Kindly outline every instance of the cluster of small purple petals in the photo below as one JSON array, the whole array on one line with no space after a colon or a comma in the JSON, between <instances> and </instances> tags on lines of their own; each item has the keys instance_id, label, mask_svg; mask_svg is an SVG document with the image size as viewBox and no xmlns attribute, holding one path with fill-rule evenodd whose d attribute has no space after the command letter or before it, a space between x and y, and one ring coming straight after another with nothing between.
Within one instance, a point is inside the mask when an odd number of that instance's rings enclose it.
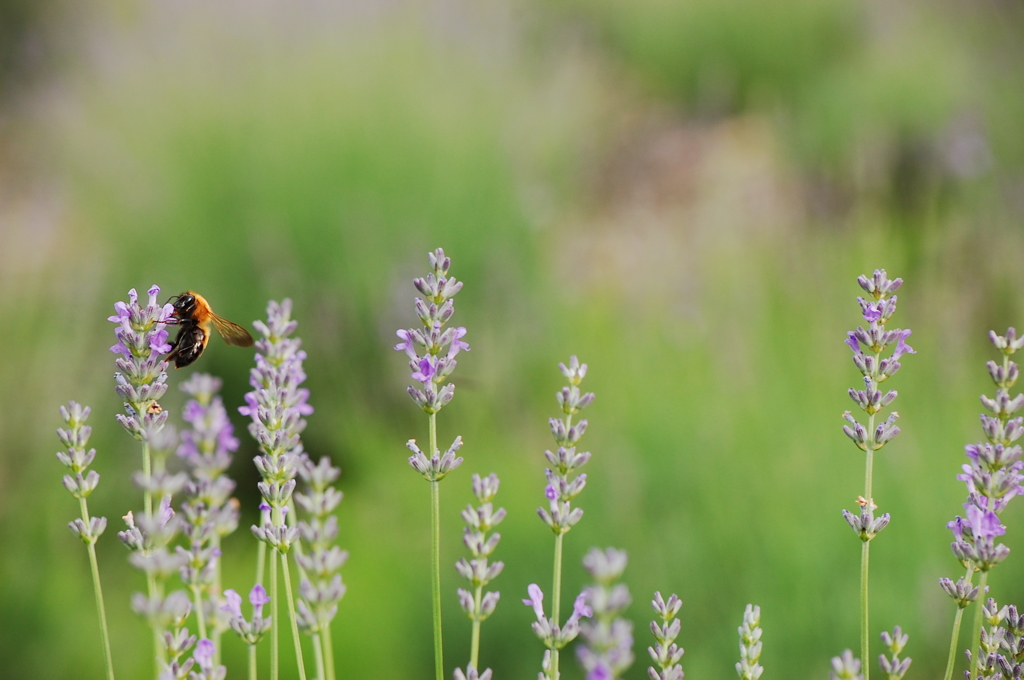
<instances>
[{"instance_id":1,"label":"cluster of small purple petals","mask_svg":"<svg viewBox=\"0 0 1024 680\"><path fill-rule=\"evenodd\" d=\"M239 503L231 495L236 485L224 472L232 461L231 453L238 448L239 442L233 435L233 428L218 392L221 386L220 380L207 374L196 373L181 385L181 390L192 397L185 405L182 417L191 427L182 431L177 453L189 468L190 477L185 486L186 499L181 508L184 521L182 528L187 540L187 547L177 547L177 553L188 560L180 569L181 580L203 595L210 594L211 601L204 601L204 610L210 614L218 629L228 624L218 614L219 594L209 590L215 579L220 540L237 529L239 518Z\"/></svg>"},{"instance_id":2,"label":"cluster of small purple petals","mask_svg":"<svg viewBox=\"0 0 1024 680\"><path fill-rule=\"evenodd\" d=\"M246 405L239 408L241 414L251 417L249 431L259 446L261 455L255 457L254 462L263 479L258 486L263 499L271 508L271 520L251 529L255 536L284 554L297 539L298 529L284 525L284 513L296 485L295 478L306 459L299 436L306 426L305 417L314 411L308 403L309 391L299 386L307 379L302 365L306 355L301 349L301 339L290 337L297 327L297 322L291 319L291 301L287 299L280 304L272 300L267 306L267 322L257 321L253 325L261 336L256 342L256 365L250 372L250 384L254 389L245 395Z\"/></svg>"},{"instance_id":3,"label":"cluster of small purple petals","mask_svg":"<svg viewBox=\"0 0 1024 680\"><path fill-rule=\"evenodd\" d=\"M545 450L545 458L551 466L545 470L547 481L545 492L549 507L536 510L542 521L557 535L565 534L583 517L583 509L571 507L571 502L586 486L586 474L573 475L577 470L588 462L591 456L590 452L577 452L576 446L587 429L588 421L583 419L573 425L573 417L594 401L594 393L581 393L579 386L587 372L587 364L582 365L574 354L567 365L560 363L558 367L569 383L556 395L565 418L550 418L549 423L558 448L556 452Z\"/></svg>"},{"instance_id":4,"label":"cluster of small purple petals","mask_svg":"<svg viewBox=\"0 0 1024 680\"><path fill-rule=\"evenodd\" d=\"M901 680L911 665L911 657L900 659L899 656L909 640L909 636L902 632L901 626L895 626L892 634L884 632L880 635L884 645L889 652L889 656L882 653L879 657L880 668L887 676L887 680Z\"/></svg>"},{"instance_id":5,"label":"cluster of small purple petals","mask_svg":"<svg viewBox=\"0 0 1024 680\"><path fill-rule=\"evenodd\" d=\"M166 324L173 319L173 306L169 304L161 305L156 300L161 288L155 285L149 289L148 305L140 306L135 288L128 292L129 302L115 302L115 314L108 319L118 325L115 329L116 344L110 350L120 355L115 362L118 370L115 374L116 390L125 403L125 414L118 414L117 419L124 428L138 440L147 440L153 432L163 428L167 415L160 407L158 401L167 391L166 360L161 357L171 351Z\"/></svg>"},{"instance_id":6,"label":"cluster of small purple petals","mask_svg":"<svg viewBox=\"0 0 1024 680\"><path fill-rule=\"evenodd\" d=\"M548 650L543 667L545 671L538 676L540 680L547 678L550 670L550 651L561 649L579 635L581 618L592 616L592 609L587 605L585 593L580 593L574 601L573 610L563 627L554 621L549 620L545 615L543 607L544 594L537 584L529 584L528 589L529 598L522 600L524 604L533 608L537 620L532 624L532 628L539 639L543 641Z\"/></svg>"},{"instance_id":7,"label":"cluster of small purple petals","mask_svg":"<svg viewBox=\"0 0 1024 680\"><path fill-rule=\"evenodd\" d=\"M307 459L299 471L305 487L303 492L296 492L294 498L298 507L308 515L308 519L297 522L300 536L307 550L295 552L295 559L301 570L296 616L300 627L308 633L315 634L326 628L336 615L339 601L347 591L339 571L348 559L348 553L334 544L338 534L338 519L332 514L342 499L343 494L332 486L342 471L333 465L328 457L322 457L316 466Z\"/></svg>"},{"instance_id":8,"label":"cluster of small purple petals","mask_svg":"<svg viewBox=\"0 0 1024 680\"><path fill-rule=\"evenodd\" d=\"M493 473L482 479L477 473L472 476L472 490L480 506L467 505L461 514L466 524L463 537L464 543L471 553L472 560L461 559L455 564L456 572L469 581L474 590L458 589L459 605L472 621L482 622L494 612L500 597L500 592L483 592L483 588L501 573L505 564L500 561L490 563L488 559L500 541L500 533L487 534L507 516L504 508L493 510L493 501L499 488L499 478Z\"/></svg>"},{"instance_id":9,"label":"cluster of small purple petals","mask_svg":"<svg viewBox=\"0 0 1024 680\"><path fill-rule=\"evenodd\" d=\"M162 500L156 513L151 518L144 515L136 518L131 511L124 518L127 529L118 533L118 537L131 552L129 560L132 565L160 580L166 579L170 575L179 571L188 562L186 557L167 548L177 535L181 527L181 521L170 506L171 500L167 495Z\"/></svg>"},{"instance_id":10,"label":"cluster of small purple petals","mask_svg":"<svg viewBox=\"0 0 1024 680\"><path fill-rule=\"evenodd\" d=\"M886 527L890 520L890 516L888 512L876 518L873 511L878 507L862 498L858 497L858 503L861 507L860 514L854 514L847 510L842 510L844 518L862 541L870 541L882 530Z\"/></svg>"},{"instance_id":11,"label":"cluster of small purple petals","mask_svg":"<svg viewBox=\"0 0 1024 680\"><path fill-rule=\"evenodd\" d=\"M71 472L63 477L63 486L77 499L85 499L94 491L98 484L100 476L97 472L88 469L96 455L95 449L86 449L92 428L84 424L92 411L89 407L70 401L67 406L60 406L60 415L69 429L57 428L57 435L67 450L56 453L57 459ZM69 523L69 529L87 545L94 544L106 528L107 522L106 517L90 517L86 514Z\"/></svg>"},{"instance_id":12,"label":"cluster of small purple petals","mask_svg":"<svg viewBox=\"0 0 1024 680\"><path fill-rule=\"evenodd\" d=\"M451 446L442 454L437 450L428 458L426 454L420 450L414 439L410 439L405 446L414 454L408 458L408 462L425 480L433 482L441 480L449 473L460 466L464 459L457 455L457 451L462 447L463 443L461 436L457 436Z\"/></svg>"},{"instance_id":13,"label":"cluster of small purple petals","mask_svg":"<svg viewBox=\"0 0 1024 680\"><path fill-rule=\"evenodd\" d=\"M187 594L181 590L170 593L165 599L151 601L137 592L133 597L133 607L137 612L146 616L162 633L160 637L165 651L166 659L157 680L188 680L190 671L196 662L193 657L181 660L196 643L196 636L190 634L185 624L192 610L192 604Z\"/></svg>"},{"instance_id":14,"label":"cluster of small purple petals","mask_svg":"<svg viewBox=\"0 0 1024 680\"><path fill-rule=\"evenodd\" d=\"M761 638L763 630L759 627L760 619L760 610L759 606L748 604L745 609L742 625L738 628L740 656L740 660L735 666L740 680L757 680L763 672L763 667L758 663L762 648Z\"/></svg>"},{"instance_id":15,"label":"cluster of small purple petals","mask_svg":"<svg viewBox=\"0 0 1024 680\"><path fill-rule=\"evenodd\" d=\"M989 598L983 606L982 612L987 628L982 628L978 651L978 677L983 679L1018 680L1024 676L1024 617L1014 605L999 607L994 599ZM968 649L967 656L971 659L971 653Z\"/></svg>"},{"instance_id":16,"label":"cluster of small purple petals","mask_svg":"<svg viewBox=\"0 0 1024 680\"><path fill-rule=\"evenodd\" d=\"M438 413L454 396L454 384L445 384L457 365L456 356L462 351L469 351L469 346L462 338L467 334L464 327L444 327L454 314L454 297L464 285L448 274L452 260L439 248L427 255L431 271L426 277L414 279L413 285L425 298L415 298L415 309L423 328L399 329L396 333L401 341L393 348L408 355L412 379L420 383L420 387L408 387L410 398L428 414Z\"/></svg>"},{"instance_id":17,"label":"cluster of small purple petals","mask_svg":"<svg viewBox=\"0 0 1024 680\"><path fill-rule=\"evenodd\" d=\"M250 592L249 599L253 613L251 620L245 618L241 610L242 597L232 589L225 590L224 595L225 604L220 607L229 617L230 628L248 645L256 645L270 629L272 625L272 617L263 617L263 607L271 601L262 585L256 584Z\"/></svg>"},{"instance_id":18,"label":"cluster of small purple petals","mask_svg":"<svg viewBox=\"0 0 1024 680\"><path fill-rule=\"evenodd\" d=\"M833 657L831 661L832 669L830 673L830 680L863 680L863 676L861 672L861 661L853 655L852 651L848 649L843 652L841 656Z\"/></svg>"},{"instance_id":19,"label":"cluster of small purple petals","mask_svg":"<svg viewBox=\"0 0 1024 680\"><path fill-rule=\"evenodd\" d=\"M620 616L632 601L626 584L615 583L621 576L628 562L627 552L609 548L603 551L593 547L583 559L583 566L596 582L584 590L586 601L592 611L592 619L580 623L582 643L576 647L576 655L587 674L587 680L609 680L620 677L635 660L633 652L633 623Z\"/></svg>"},{"instance_id":20,"label":"cluster of small purple petals","mask_svg":"<svg viewBox=\"0 0 1024 680\"><path fill-rule=\"evenodd\" d=\"M987 571L1007 557L1010 551L1008 547L994 540L1007 530L998 518L1013 498L1024 493L1024 449L1016 442L1024 432L1024 417L1014 415L1024 404L1024 395L1010 396L1010 391L1019 377L1018 367L1010 358L1023 344L1012 327L1003 337L991 331L989 336L993 344L1003 355L1003 363L988 362L988 370L996 386L995 398L981 396L982 403L993 415L981 414L982 429L987 441L965 446L965 452L968 459L957 479L965 483L968 498L964 505L966 518L958 516L946 525L953 534L952 551L962 566ZM961 579L955 584L948 578L940 579L942 589L963 608L977 597L977 589L972 588L970 581Z\"/></svg>"},{"instance_id":21,"label":"cluster of small purple petals","mask_svg":"<svg viewBox=\"0 0 1024 680\"><path fill-rule=\"evenodd\" d=\"M193 653L193 658L195 665L199 667L198 671L193 670L189 675L189 680L222 680L226 677L227 671L226 666L215 664L215 646L212 640L204 638L199 640Z\"/></svg>"},{"instance_id":22,"label":"cluster of small purple petals","mask_svg":"<svg viewBox=\"0 0 1024 680\"><path fill-rule=\"evenodd\" d=\"M658 667L648 667L648 675L651 680L683 680L684 673L680 662L684 653L684 649L675 644L675 639L679 634L681 626L679 619L675 618L683 603L674 593L666 601L657 591L651 604L657 615L657 619L651 621L650 628L656 640L655 646L648 647L649 654Z\"/></svg>"}]
</instances>

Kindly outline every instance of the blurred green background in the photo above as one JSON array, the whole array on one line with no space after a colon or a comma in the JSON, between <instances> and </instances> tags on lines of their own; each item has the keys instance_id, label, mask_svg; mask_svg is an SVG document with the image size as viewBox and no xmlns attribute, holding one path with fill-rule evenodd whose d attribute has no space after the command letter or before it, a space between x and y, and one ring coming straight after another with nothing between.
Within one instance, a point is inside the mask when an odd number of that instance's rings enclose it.
<instances>
[{"instance_id":1,"label":"blurred green background","mask_svg":"<svg viewBox=\"0 0 1024 680\"><path fill-rule=\"evenodd\" d=\"M959 574L945 526L966 495L956 477L965 445L980 438L978 393L987 392L988 329L1024 323L1024 8L1010 1L912 0L578 0L272 1L1 0L0 25L0 676L21 679L100 678L102 669L85 551L65 527L77 509L58 479L57 406L71 398L91 404L100 484L91 506L112 521L99 549L119 678L148 678L148 635L127 602L145 584L114 535L121 515L141 505L128 477L140 464L137 448L114 422L110 310L130 287L201 291L225 317L247 323L261 317L267 300L292 297L305 346L313 406L305 445L342 466L341 543L352 552L335 630L338 672L345 678L409 679L431 676L427 486L406 465L405 440L426 437L426 422L405 394L408 372L392 333L413 323L411 278L425 272L427 250L443 245L465 285L456 312L474 350L459 360L457 398L439 417L441 440L463 435L466 464L441 485L445 566L462 556L460 508L470 500L469 476L494 471L502 478L501 605L484 627L481 662L502 678L535 678L542 652L520 600L531 581L549 589L553 537L536 517L561 362L574 353L590 365L589 485L579 500L587 515L566 541L566 593L586 582L578 559L593 545L627 548L638 661L626 677L644 678L652 591L679 593L687 677L731 679L743 605L762 605L765 678L826 678L829 657L857 644L859 544L839 514L862 492L863 458L839 430L857 374L842 339L859 320L855 277L878 266L906 279L896 323L913 329L914 355L895 379L903 433L875 463L876 500L894 519L872 550L872 636L899 623L910 633L911 678L936 677L943 669L954 608L936 579ZM184 400L176 386L195 369L223 376L228 405L241 404L252 354L214 341L198 366L173 373L165 404L175 418ZM446 672L468 659L469 624L457 607L455 570L443 566ZM226 542L226 585L242 591L251 585L256 543L244 528ZM252 443L244 431L234 470L249 525L257 501ZM994 597L1024 603L1024 557L1015 554L991 576ZM1008 509L1006 543L1019 550L1023 502ZM232 637L224 650L233 678L243 669L244 645ZM571 661L564 677L582 677Z\"/></svg>"}]
</instances>

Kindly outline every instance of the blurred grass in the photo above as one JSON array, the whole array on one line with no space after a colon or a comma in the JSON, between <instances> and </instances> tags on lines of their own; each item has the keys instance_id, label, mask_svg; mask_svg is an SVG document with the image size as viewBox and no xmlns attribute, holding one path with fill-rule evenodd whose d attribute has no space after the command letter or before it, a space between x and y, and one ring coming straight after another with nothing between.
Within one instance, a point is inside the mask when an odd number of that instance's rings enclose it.
<instances>
[{"instance_id":1,"label":"blurred grass","mask_svg":"<svg viewBox=\"0 0 1024 680\"><path fill-rule=\"evenodd\" d=\"M879 38L879 10L844 3L538 3L517 13L502 4L334 8L149 7L94 20L92 48L18 127L43 174L21 211L5 210L0 306L7 350L0 354L0 617L3 674L18 678L93 678L101 673L85 553L63 527L74 511L53 460L57 405L71 398L92 404L101 484L90 505L112 523L99 547L119 677L146 677L147 635L126 604L142 584L113 535L120 516L140 503L128 480L139 453L114 422L108 309L132 287L197 288L226 316L244 324L262 316L267 298L294 298L315 411L304 437L308 449L343 466L342 544L352 552L335 632L340 676L426 678L431 665L426 488L406 467L403 441L425 435L425 423L404 394L407 370L392 346L394 329L412 323L412 286L430 248L445 246L466 286L457 301L474 350L459 361L457 398L439 417L441 441L464 435L466 464L443 485L444 561L461 557L458 510L470 500L469 474L496 471L502 478L501 606L483 628L482 662L503 677L533 677L542 654L519 598L531 581L548 588L552 540L533 512L542 501L543 457L560 378L554 366L574 352L591 365L588 488L579 499L587 517L566 539L566 593L585 582L578 561L591 544L627 548L639 661L626 677L644 678L647 602L654 589L681 595L685 669L693 677L731 677L737 624L747 601L762 605L767 677L824 678L829 657L856 643L858 544L838 513L862 491L862 460L840 431L846 389L857 381L841 338L858 320L854 277L879 265L907 279L898 318L918 352L895 379L903 435L882 453L876 467L877 500L895 518L872 551L872 627L909 630L916 677L935 677L944 661L953 610L935 581L957 571L944 527L965 495L955 478L964 445L979 438L977 394L988 389L986 332L1021 318L1019 163L1013 136L1018 95L1009 87L1018 59L998 50L1020 39L1004 31L991 46L954 30L1014 22L996 10L967 16L956 4L886 24L896 37ZM951 127L966 112L975 114L993 159L980 172L961 178L941 164ZM227 403L241 404L251 355L214 342L198 367L224 377ZM448 669L468 655L469 624L457 610L455 570L442 571ZM225 584L240 590L251 585L255 543L243 529L225 544ZM681 165L631 165L635 146L656 153L680 129L704 145ZM249 519L256 502L253 443L244 437L233 471ZM1015 556L992 574L993 594L1002 601L1022 601ZM231 638L224 653L230 669L244 664L242 645ZM1008 544L1014 546L1021 510L1010 508ZM579 22L598 37L565 39ZM183 402L174 386L165 405L176 413ZM820 210L820 193L842 197ZM669 198L647 194L660 181Z\"/></svg>"}]
</instances>

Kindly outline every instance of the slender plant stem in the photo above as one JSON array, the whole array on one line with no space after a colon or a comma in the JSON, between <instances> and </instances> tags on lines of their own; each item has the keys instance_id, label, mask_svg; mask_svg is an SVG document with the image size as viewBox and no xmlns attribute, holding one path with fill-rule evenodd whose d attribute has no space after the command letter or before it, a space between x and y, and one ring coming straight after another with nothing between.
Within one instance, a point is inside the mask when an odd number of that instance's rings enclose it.
<instances>
[{"instance_id":1,"label":"slender plant stem","mask_svg":"<svg viewBox=\"0 0 1024 680\"><path fill-rule=\"evenodd\" d=\"M152 473L152 460L150 448L148 442L143 442L143 473L147 481ZM144 492L144 511L147 518L152 517L152 493L147 488Z\"/></svg>"},{"instance_id":2,"label":"slender plant stem","mask_svg":"<svg viewBox=\"0 0 1024 680\"><path fill-rule=\"evenodd\" d=\"M553 625L561 625L560 616L560 607L562 563L563 534L558 534L555 539L552 597L552 610L551 621ZM551 663L550 676L552 680L559 678L559 650L555 648L551 650Z\"/></svg>"},{"instance_id":3,"label":"slender plant stem","mask_svg":"<svg viewBox=\"0 0 1024 680\"><path fill-rule=\"evenodd\" d=\"M944 680L951 680L953 671L961 623L965 607L959 607L955 616L951 641L944 678ZM971 586L975 569L973 563L969 563L964 578L968 588L972 587Z\"/></svg>"},{"instance_id":4,"label":"slender plant stem","mask_svg":"<svg viewBox=\"0 0 1024 680\"><path fill-rule=\"evenodd\" d=\"M322 641L318 635L314 634L312 638L314 650L315 660L317 671L317 680L323 680L325 677L325 668L324 657L322 647Z\"/></svg>"},{"instance_id":5,"label":"slender plant stem","mask_svg":"<svg viewBox=\"0 0 1024 680\"><path fill-rule=\"evenodd\" d=\"M439 495L439 482L435 479L431 484L431 522L432 526L431 543L433 635L436 680L444 680L441 609L440 574L440 518ZM429 417L429 424L430 456L433 457L438 452L437 445L436 414L431 413Z\"/></svg>"},{"instance_id":6,"label":"slender plant stem","mask_svg":"<svg viewBox=\"0 0 1024 680\"><path fill-rule=\"evenodd\" d=\"M870 538L862 543L860 579L861 637L861 656L864 680L869 680L870 666L870 636L869 613L869 574ZM873 455L875 444L875 414L871 413L868 418L865 464L865 491L864 498L867 504L867 508L873 517L874 505L872 495L873 461ZM878 355L876 355L876 362L877 366Z\"/></svg>"},{"instance_id":7,"label":"slender plant stem","mask_svg":"<svg viewBox=\"0 0 1024 680\"><path fill-rule=\"evenodd\" d=\"M200 639L207 638L207 631L205 621L205 616L203 610L203 604L200 589L197 585L194 584L189 586L192 592L194 601L194 607L197 619L198 632Z\"/></svg>"},{"instance_id":8,"label":"slender plant stem","mask_svg":"<svg viewBox=\"0 0 1024 680\"><path fill-rule=\"evenodd\" d=\"M287 554L283 553L279 553L281 558L282 571L282 575L285 587L289 617L298 668L299 680L306 680L300 635L297 624Z\"/></svg>"},{"instance_id":9,"label":"slender plant stem","mask_svg":"<svg viewBox=\"0 0 1024 680\"><path fill-rule=\"evenodd\" d=\"M214 646L214 667L221 665L221 631L215 624L211 635ZM215 563L214 582L212 588L212 593L219 598L221 594L222 582L221 561L218 557ZM218 552L220 549L220 535L214 532L212 540L212 544ZM261 541L259 545L264 545Z\"/></svg>"},{"instance_id":10,"label":"slender plant stem","mask_svg":"<svg viewBox=\"0 0 1024 680\"><path fill-rule=\"evenodd\" d=\"M89 542L87 546L93 582L94 592L98 613L108 680L114 680L114 675L108 628L106 618L104 601L102 591L94 542ZM91 522L85 498L80 498L80 509L85 526L90 526Z\"/></svg>"},{"instance_id":11,"label":"slender plant stem","mask_svg":"<svg viewBox=\"0 0 1024 680\"><path fill-rule=\"evenodd\" d=\"M951 641L947 662L946 670L944 676L944 680L951 680L955 661L957 645L964 609L958 606L953 625Z\"/></svg>"},{"instance_id":12,"label":"slender plant stem","mask_svg":"<svg viewBox=\"0 0 1024 680\"><path fill-rule=\"evenodd\" d=\"M980 635L984 617L982 603L985 600L988 571L981 571L978 587L979 591L978 601L976 604L974 620L972 628L971 652L973 660L971 664L971 678L977 678L980 661L978 652L980 644Z\"/></svg>"},{"instance_id":13,"label":"slender plant stem","mask_svg":"<svg viewBox=\"0 0 1024 680\"><path fill-rule=\"evenodd\" d=\"M327 676L327 680L335 680L334 656L333 651L333 636L332 638L330 623L328 622L320 631L325 659L326 670Z\"/></svg>"},{"instance_id":14,"label":"slender plant stem","mask_svg":"<svg viewBox=\"0 0 1024 680\"><path fill-rule=\"evenodd\" d=\"M258 680L257 671L257 649L256 645L248 645L248 680Z\"/></svg>"},{"instance_id":15,"label":"slender plant stem","mask_svg":"<svg viewBox=\"0 0 1024 680\"><path fill-rule=\"evenodd\" d=\"M156 675L160 674L166 661L166 657L162 637L162 631L154 625L153 628L154 652ZM143 441L143 474L148 480L152 473L152 458L149 443ZM148 489L144 491L144 512L147 519L151 519L153 515L152 493ZM147 591L151 601L157 596L157 586L155 577L147 572Z\"/></svg>"},{"instance_id":16,"label":"slender plant stem","mask_svg":"<svg viewBox=\"0 0 1024 680\"><path fill-rule=\"evenodd\" d=\"M272 610L271 643L271 680L278 680L279 676L279 612L277 592L277 562L276 555L272 555L269 563L270 567L269 572L271 591L270 595Z\"/></svg>"},{"instance_id":17,"label":"slender plant stem","mask_svg":"<svg viewBox=\"0 0 1024 680\"><path fill-rule=\"evenodd\" d=\"M266 543L259 541L257 548L257 562L255 584L263 584L266 557Z\"/></svg>"},{"instance_id":18,"label":"slender plant stem","mask_svg":"<svg viewBox=\"0 0 1024 680\"><path fill-rule=\"evenodd\" d=\"M474 668L478 668L478 661L480 634L480 628L481 624L480 620L475 618L472 625L471 644L470 665ZM475 590L474 598L475 604L475 611L480 612L482 589L482 585L478 585Z\"/></svg>"}]
</instances>

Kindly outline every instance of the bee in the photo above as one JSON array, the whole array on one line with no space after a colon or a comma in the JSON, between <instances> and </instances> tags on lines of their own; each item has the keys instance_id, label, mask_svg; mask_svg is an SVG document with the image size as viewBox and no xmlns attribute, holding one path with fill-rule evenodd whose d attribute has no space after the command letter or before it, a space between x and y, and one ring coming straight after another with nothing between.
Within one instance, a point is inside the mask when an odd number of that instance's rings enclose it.
<instances>
[{"instance_id":1,"label":"bee","mask_svg":"<svg viewBox=\"0 0 1024 680\"><path fill-rule=\"evenodd\" d=\"M211 327L215 328L227 344L242 347L249 347L253 345L253 338L244 328L215 314L204 297L193 291L188 291L170 299L173 303L173 319L170 324L180 326L177 336L171 344L172 351L166 356L168 361L174 360L176 368L187 366L196 361L206 348L210 337Z\"/></svg>"}]
</instances>

